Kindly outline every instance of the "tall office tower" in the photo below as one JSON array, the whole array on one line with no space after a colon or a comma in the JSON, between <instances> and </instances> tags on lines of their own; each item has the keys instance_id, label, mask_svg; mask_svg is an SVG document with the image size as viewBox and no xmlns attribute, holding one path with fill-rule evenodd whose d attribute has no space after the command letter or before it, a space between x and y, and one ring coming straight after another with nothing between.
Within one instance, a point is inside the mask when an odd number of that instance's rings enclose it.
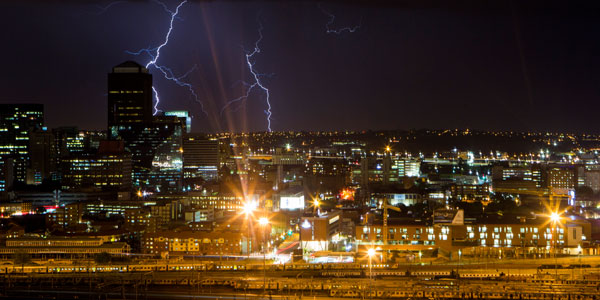
<instances>
[{"instance_id":1,"label":"tall office tower","mask_svg":"<svg viewBox=\"0 0 600 300\"><path fill-rule=\"evenodd\" d=\"M218 175L219 159L219 142L215 139L209 139L201 135L185 135L183 142L183 157L184 177L186 181L193 182L193 179L201 177L205 180L210 180L217 179Z\"/></svg>"},{"instance_id":2,"label":"tall office tower","mask_svg":"<svg viewBox=\"0 0 600 300\"><path fill-rule=\"evenodd\" d=\"M135 188L150 192L176 192L181 191L183 174L182 137L185 120L176 115L168 116L163 115L154 117L152 113L152 77L145 68L134 62L128 61L113 68L113 72L108 75L108 85L109 89L108 98L108 126L110 138L122 140L125 147L132 155L132 182Z\"/></svg>"},{"instance_id":3,"label":"tall office tower","mask_svg":"<svg viewBox=\"0 0 600 300\"><path fill-rule=\"evenodd\" d=\"M54 141L54 135L49 131L44 128L40 130L32 130L29 135L29 141L30 163L27 172L27 178L26 180L27 184L41 184L44 179L51 179L57 171L57 159L56 161L57 154Z\"/></svg>"},{"instance_id":4,"label":"tall office tower","mask_svg":"<svg viewBox=\"0 0 600 300\"><path fill-rule=\"evenodd\" d=\"M30 163L29 140L29 133L34 129L42 129L44 120L43 117L43 104L0 104L0 161L12 156L14 163L14 176L17 181L25 182L27 175L27 169Z\"/></svg>"},{"instance_id":5,"label":"tall office tower","mask_svg":"<svg viewBox=\"0 0 600 300\"><path fill-rule=\"evenodd\" d=\"M152 76L146 68L133 61L127 61L114 67L108 75L108 126L109 132L114 137L113 131L120 127L136 124L147 124L152 122L153 113L152 100L153 96L152 91Z\"/></svg>"}]
</instances>

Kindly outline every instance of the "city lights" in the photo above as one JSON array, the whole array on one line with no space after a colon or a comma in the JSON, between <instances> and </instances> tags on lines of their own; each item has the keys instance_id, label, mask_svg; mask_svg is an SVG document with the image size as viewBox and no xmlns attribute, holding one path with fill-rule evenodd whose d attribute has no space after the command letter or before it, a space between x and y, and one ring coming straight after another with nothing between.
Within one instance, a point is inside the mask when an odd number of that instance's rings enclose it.
<instances>
[{"instance_id":1,"label":"city lights","mask_svg":"<svg viewBox=\"0 0 600 300\"><path fill-rule=\"evenodd\" d=\"M257 207L257 206L256 202L251 201L247 201L246 203L245 201L243 208L243 212L244 214L249 215L253 214Z\"/></svg>"},{"instance_id":2,"label":"city lights","mask_svg":"<svg viewBox=\"0 0 600 300\"><path fill-rule=\"evenodd\" d=\"M269 219L265 217L261 217L260 219L259 217L259 223L261 226L265 226L269 224Z\"/></svg>"},{"instance_id":3,"label":"city lights","mask_svg":"<svg viewBox=\"0 0 600 300\"><path fill-rule=\"evenodd\" d=\"M95 1L43 1L0 1L4 13L2 102L0 106L0 282L3 299L87 298L168 299L178 298L259 300L362 299L457 299L598 300L600 282L600 130L596 127L600 95L598 85L596 32L600 32L600 3L530 5L521 1L423 3L416 0L391 5L384 1L328 1L319 4L291 1L147 1L99 0Z\"/></svg>"},{"instance_id":4,"label":"city lights","mask_svg":"<svg viewBox=\"0 0 600 300\"><path fill-rule=\"evenodd\" d=\"M559 222L560 220L560 215L558 213L554 212L552 213L551 213L550 217L553 223L554 222Z\"/></svg>"},{"instance_id":5,"label":"city lights","mask_svg":"<svg viewBox=\"0 0 600 300\"><path fill-rule=\"evenodd\" d=\"M369 248L367 251L367 255L371 258L371 257L375 256L376 252L377 251L373 248Z\"/></svg>"}]
</instances>

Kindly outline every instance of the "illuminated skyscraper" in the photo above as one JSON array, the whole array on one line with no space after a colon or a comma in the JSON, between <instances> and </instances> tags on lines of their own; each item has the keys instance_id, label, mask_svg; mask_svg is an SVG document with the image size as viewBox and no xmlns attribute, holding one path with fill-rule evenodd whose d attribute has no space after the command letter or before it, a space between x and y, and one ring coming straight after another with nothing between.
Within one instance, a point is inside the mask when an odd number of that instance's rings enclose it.
<instances>
[{"instance_id":1,"label":"illuminated skyscraper","mask_svg":"<svg viewBox=\"0 0 600 300\"><path fill-rule=\"evenodd\" d=\"M42 129L44 121L43 104L0 104L0 159L5 159L11 156L14 160L14 176L17 181L25 182L27 175L27 169L30 163L29 138L29 133L34 129Z\"/></svg>"}]
</instances>

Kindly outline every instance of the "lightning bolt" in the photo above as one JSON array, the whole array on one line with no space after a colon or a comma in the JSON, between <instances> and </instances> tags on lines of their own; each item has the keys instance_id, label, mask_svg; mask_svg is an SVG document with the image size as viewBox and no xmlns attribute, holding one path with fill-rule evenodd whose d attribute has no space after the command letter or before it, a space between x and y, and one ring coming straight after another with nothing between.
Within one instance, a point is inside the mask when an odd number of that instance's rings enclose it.
<instances>
[{"instance_id":1,"label":"lightning bolt","mask_svg":"<svg viewBox=\"0 0 600 300\"><path fill-rule=\"evenodd\" d=\"M104 13L113 6L118 4L126 2L127 1L113 1L104 6L98 5L95 6L99 9L99 12L95 14L97 15L100 15Z\"/></svg>"},{"instance_id":2,"label":"lightning bolt","mask_svg":"<svg viewBox=\"0 0 600 300\"><path fill-rule=\"evenodd\" d=\"M350 33L353 33L357 31L361 27L362 23L362 18L360 19L359 24L353 27L349 27L349 26L336 29L332 29L331 26L334 23L335 19L335 15L334 15L326 10L319 4L318 6L324 14L328 15L330 19L329 20L326 25L326 33L329 34L334 34L339 35L346 31Z\"/></svg>"},{"instance_id":3,"label":"lightning bolt","mask_svg":"<svg viewBox=\"0 0 600 300\"><path fill-rule=\"evenodd\" d=\"M137 56L146 53L151 59L146 63L145 67L148 68L153 67L162 73L165 79L172 81L178 85L187 88L190 93L194 98L195 102L200 104L202 112L206 114L203 103L199 99L199 97L190 83L183 81L183 79L196 69L196 66L192 67L189 71L180 76L176 76L170 68L158 64L162 48L168 44L170 36L173 30L173 24L175 19L178 19L178 15L181 7L189 1L185 0L180 2L174 11L170 10L165 4L157 0L153 1L162 6L164 10L170 14L169 28L163 42L158 47L141 49L136 52L126 51L126 53ZM153 86L152 88L155 100L153 116L159 112L158 106L160 102L160 97L157 89Z\"/></svg>"},{"instance_id":4,"label":"lightning bolt","mask_svg":"<svg viewBox=\"0 0 600 300\"><path fill-rule=\"evenodd\" d=\"M237 102L243 101L247 100L251 92L256 88L261 89L264 93L267 106L267 109L264 111L266 115L267 125L268 132L272 132L271 124L272 110L270 99L270 93L269 89L265 87L263 83L261 82L261 78L268 76L267 74L261 74L256 71L255 66L254 56L261 52L259 45L263 38L262 32L264 28L261 22L257 21L259 25L258 32L259 37L254 44L254 48L252 52L246 51L245 55L246 63L251 74L252 75L253 83L249 83L244 81L240 82L245 86L246 91L243 95L237 98L230 100L221 110L221 116L225 110L232 105Z\"/></svg>"}]
</instances>

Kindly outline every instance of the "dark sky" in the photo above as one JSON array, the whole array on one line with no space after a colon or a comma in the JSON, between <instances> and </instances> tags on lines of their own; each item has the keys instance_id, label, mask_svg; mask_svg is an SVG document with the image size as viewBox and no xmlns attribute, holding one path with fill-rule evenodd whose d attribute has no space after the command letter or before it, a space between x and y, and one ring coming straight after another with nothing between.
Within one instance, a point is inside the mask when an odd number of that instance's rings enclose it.
<instances>
[{"instance_id":1,"label":"dark sky","mask_svg":"<svg viewBox=\"0 0 600 300\"><path fill-rule=\"evenodd\" d=\"M470 128L474 129L597 132L600 89L600 8L588 2L474 1L384 1L322 2L320 6L337 16L331 29L362 24L355 33L326 34L329 18L315 2L192 1L182 6L168 45L162 48L159 64L171 67L179 76L196 66L185 80L193 85L209 116L204 115L187 90L161 77L157 70L151 68L155 85L161 96L160 110L186 109L194 115L194 131L211 132L233 130L265 131L265 95L256 89L247 101L233 107L221 116L219 112L226 102L241 95L243 87L239 80L251 81L244 55L258 37L258 18L264 27L260 53L255 56L255 69L268 75L262 81L270 91L273 130L399 129L422 128ZM106 76L113 66L129 59L145 64L150 58L144 55L136 57L125 52L161 45L167 31L170 17L160 4L150 1L26 1L0 2L1 48L3 74L0 81L0 101L4 103L45 103L47 127L75 125L85 129L104 129L106 125ZM174 10L179 1L165 1L166 7Z\"/></svg>"}]
</instances>

